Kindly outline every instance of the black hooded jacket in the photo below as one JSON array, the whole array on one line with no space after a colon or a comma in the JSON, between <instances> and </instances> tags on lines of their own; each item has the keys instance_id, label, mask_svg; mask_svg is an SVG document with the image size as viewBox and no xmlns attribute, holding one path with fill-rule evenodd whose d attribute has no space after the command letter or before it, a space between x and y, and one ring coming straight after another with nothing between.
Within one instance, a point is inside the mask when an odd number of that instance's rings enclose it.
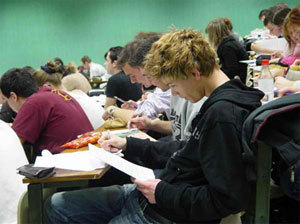
<instances>
[{"instance_id":1,"label":"black hooded jacket","mask_svg":"<svg viewBox=\"0 0 300 224\"><path fill-rule=\"evenodd\" d=\"M236 40L231 36L230 36L226 38L225 38L218 47L217 52L218 57L220 61L222 71L231 79L235 78L233 77L237 75L238 75L243 83L245 83L247 74L247 64L238 62L244 60L248 60L249 58L246 51L242 45Z\"/></svg>"},{"instance_id":2,"label":"black hooded jacket","mask_svg":"<svg viewBox=\"0 0 300 224\"><path fill-rule=\"evenodd\" d=\"M216 89L206 101L201 108L199 113L193 121L193 130L192 135L188 142L165 142L167 143L145 141L133 138L127 138L127 145L126 154L139 156L150 168L160 168L165 167L157 178L161 179L156 188L155 192L156 204L151 206L160 214L165 217L176 222L218 222L219 219L246 209L251 193L250 187L247 182L245 172L245 168L242 162L242 151L241 134L244 121L251 112L261 105L260 100L263 96L263 92L245 86L238 80L230 80Z\"/></svg>"}]
</instances>

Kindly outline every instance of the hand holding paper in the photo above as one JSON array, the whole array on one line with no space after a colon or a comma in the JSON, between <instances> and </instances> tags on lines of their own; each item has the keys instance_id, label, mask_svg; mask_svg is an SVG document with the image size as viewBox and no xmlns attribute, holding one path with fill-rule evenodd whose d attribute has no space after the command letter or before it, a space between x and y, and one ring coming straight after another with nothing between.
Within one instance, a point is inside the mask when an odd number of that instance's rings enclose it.
<instances>
[{"instance_id":1,"label":"hand holding paper","mask_svg":"<svg viewBox=\"0 0 300 224\"><path fill-rule=\"evenodd\" d=\"M89 144L89 150L98 150L98 155L100 156L101 160L108 164L133 177L139 180L142 180L155 179L155 177L152 169L151 169L137 165L126 160L120 157L95 146L91 144Z\"/></svg>"},{"instance_id":2,"label":"hand holding paper","mask_svg":"<svg viewBox=\"0 0 300 224\"><path fill-rule=\"evenodd\" d=\"M137 185L137 189L142 192L143 195L148 199L149 203L154 204L156 204L155 195L155 191L157 184L162 180L158 179L144 180L139 180L135 179L133 182Z\"/></svg>"}]
</instances>

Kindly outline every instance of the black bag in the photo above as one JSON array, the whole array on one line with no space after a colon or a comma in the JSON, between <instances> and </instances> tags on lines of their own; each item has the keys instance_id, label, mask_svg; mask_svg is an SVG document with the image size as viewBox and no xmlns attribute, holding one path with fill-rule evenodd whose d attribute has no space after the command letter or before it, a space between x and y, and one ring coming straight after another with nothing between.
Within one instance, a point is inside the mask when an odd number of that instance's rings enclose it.
<instances>
[{"instance_id":1,"label":"black bag","mask_svg":"<svg viewBox=\"0 0 300 224\"><path fill-rule=\"evenodd\" d=\"M33 164L28 164L21 167L17 168L19 174L31 179L45 179L54 175L55 173L54 168L56 167L33 167Z\"/></svg>"}]
</instances>

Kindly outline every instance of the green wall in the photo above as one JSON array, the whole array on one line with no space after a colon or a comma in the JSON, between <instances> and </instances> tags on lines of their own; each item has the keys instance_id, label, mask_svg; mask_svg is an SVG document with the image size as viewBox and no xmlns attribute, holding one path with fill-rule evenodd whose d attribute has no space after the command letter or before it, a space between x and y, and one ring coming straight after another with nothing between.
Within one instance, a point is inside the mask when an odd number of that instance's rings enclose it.
<instances>
[{"instance_id":1,"label":"green wall","mask_svg":"<svg viewBox=\"0 0 300 224\"><path fill-rule=\"evenodd\" d=\"M263 26L258 19L258 14L261 9L270 7L278 2L286 2L291 7L298 5L300 1L296 0L277 1L273 0L0 0L0 75L10 68L30 65L36 68L57 56L62 58L66 62L71 60L80 65L80 58L84 55L88 55L96 62L104 64L103 54L112 46L123 45L132 40L135 34L140 31L155 31L160 32L167 31L172 24L179 28L192 28L200 30L204 30L207 23L217 17L230 17L233 23L234 30L242 35L246 35L255 28Z\"/></svg>"}]
</instances>

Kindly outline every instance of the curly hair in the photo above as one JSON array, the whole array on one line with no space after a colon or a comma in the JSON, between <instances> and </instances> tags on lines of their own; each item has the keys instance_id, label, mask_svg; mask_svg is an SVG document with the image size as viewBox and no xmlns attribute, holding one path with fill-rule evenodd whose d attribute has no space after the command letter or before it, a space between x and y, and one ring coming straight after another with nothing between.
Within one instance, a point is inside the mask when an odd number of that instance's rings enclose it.
<instances>
[{"instance_id":1,"label":"curly hair","mask_svg":"<svg viewBox=\"0 0 300 224\"><path fill-rule=\"evenodd\" d=\"M38 88L36 83L32 77L32 76L26 69L12 68L3 74L0 81L0 88L3 95L8 98L10 97L10 93L12 92L16 93L17 96L24 97L26 98L37 92Z\"/></svg>"},{"instance_id":2,"label":"curly hair","mask_svg":"<svg viewBox=\"0 0 300 224\"><path fill-rule=\"evenodd\" d=\"M165 34L157 41L153 44L151 49L146 57L145 64L145 68L151 76L160 79L170 80L187 79L194 68L197 68L201 74L207 76L211 74L215 68L219 68L217 61L217 57L215 52L206 39L201 33L190 29L176 30L176 29Z\"/></svg>"}]
</instances>

